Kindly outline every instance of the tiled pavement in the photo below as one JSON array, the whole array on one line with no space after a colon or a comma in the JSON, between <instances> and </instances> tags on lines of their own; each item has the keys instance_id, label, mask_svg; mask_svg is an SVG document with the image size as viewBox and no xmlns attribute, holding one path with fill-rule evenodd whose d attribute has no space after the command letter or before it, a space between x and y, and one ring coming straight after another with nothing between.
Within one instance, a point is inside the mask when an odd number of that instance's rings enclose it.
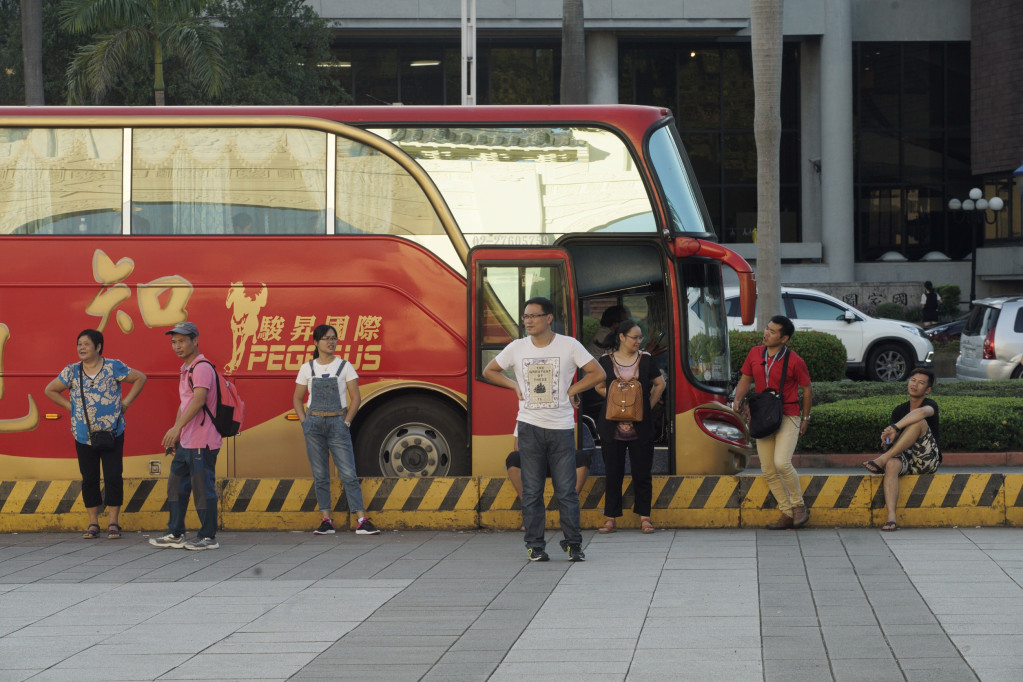
<instances>
[{"instance_id":1,"label":"tiled pavement","mask_svg":"<svg viewBox=\"0 0 1023 682\"><path fill-rule=\"evenodd\" d=\"M298 533L222 533L220 550L197 552L149 547L143 534L127 533L122 540L81 540L72 535L0 535L0 680L360 679L365 680L519 680L539 677L562 680L950 680L1023 680L1023 528L912 530L820 529L779 532L744 530L668 530L649 536L623 531L606 536L585 532L587 562L568 564L551 533L552 562L528 564L518 532L386 532L376 537Z\"/></svg>"}]
</instances>

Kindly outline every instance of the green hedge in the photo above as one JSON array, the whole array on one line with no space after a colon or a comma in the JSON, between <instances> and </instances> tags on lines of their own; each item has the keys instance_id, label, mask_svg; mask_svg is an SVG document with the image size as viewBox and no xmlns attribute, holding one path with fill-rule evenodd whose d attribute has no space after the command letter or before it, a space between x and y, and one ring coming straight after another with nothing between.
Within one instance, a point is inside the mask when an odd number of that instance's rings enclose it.
<instances>
[{"instance_id":1,"label":"green hedge","mask_svg":"<svg viewBox=\"0 0 1023 682\"><path fill-rule=\"evenodd\" d=\"M845 376L847 369L847 352L843 344L836 336L822 332L800 331L790 339L788 346L798 354L806 362L812 382L823 381L836 381ZM729 331L730 358L732 372L739 372L751 348L762 344L763 337L761 332ZM906 386L902 385L903 392Z\"/></svg>"},{"instance_id":2,"label":"green hedge","mask_svg":"<svg viewBox=\"0 0 1023 682\"><path fill-rule=\"evenodd\" d=\"M816 406L834 402L868 397L891 396L899 397L904 401L908 399L906 382L853 382L849 381L827 382L813 381L813 401ZM1003 398L1015 398L1020 396L1023 383L1018 380L1001 380L999 381L958 381L940 382L933 389L930 397L939 402L945 397L960 396Z\"/></svg>"},{"instance_id":3,"label":"green hedge","mask_svg":"<svg viewBox=\"0 0 1023 682\"><path fill-rule=\"evenodd\" d=\"M980 397L957 395L942 395L939 400L941 431L941 450L947 452L984 452L1023 450L1023 397ZM797 450L801 452L826 453L879 453L879 437L881 431L889 422L892 409L908 398L903 394L844 400L815 407L810 425L798 444Z\"/></svg>"}]
</instances>

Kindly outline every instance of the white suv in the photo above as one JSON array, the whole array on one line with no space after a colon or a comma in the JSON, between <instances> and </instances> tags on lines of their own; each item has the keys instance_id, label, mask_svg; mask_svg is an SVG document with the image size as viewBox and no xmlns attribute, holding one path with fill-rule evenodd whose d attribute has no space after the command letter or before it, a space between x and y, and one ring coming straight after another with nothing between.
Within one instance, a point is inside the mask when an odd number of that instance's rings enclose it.
<instances>
[{"instance_id":1,"label":"white suv","mask_svg":"<svg viewBox=\"0 0 1023 682\"><path fill-rule=\"evenodd\" d=\"M782 295L785 314L793 321L796 331L818 331L833 334L841 340L847 351L847 369L850 374L864 374L871 380L891 382L906 381L913 367L932 367L934 359L933 346L920 327L908 322L870 317L838 299L817 290L783 287ZM748 326L742 325L739 309L739 293L737 288L725 288L728 328L741 331L756 331L756 322Z\"/></svg>"},{"instance_id":2,"label":"white suv","mask_svg":"<svg viewBox=\"0 0 1023 682\"><path fill-rule=\"evenodd\" d=\"M1023 378L1023 296L1012 296L983 299L975 301L960 338L960 354L956 363L956 378L966 380Z\"/></svg>"}]
</instances>

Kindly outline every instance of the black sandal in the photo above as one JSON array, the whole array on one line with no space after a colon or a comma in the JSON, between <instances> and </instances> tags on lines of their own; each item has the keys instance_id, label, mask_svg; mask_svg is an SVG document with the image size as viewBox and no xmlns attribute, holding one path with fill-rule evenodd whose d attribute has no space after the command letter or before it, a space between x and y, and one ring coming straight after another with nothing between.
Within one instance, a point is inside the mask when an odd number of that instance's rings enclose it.
<instances>
[{"instance_id":1,"label":"black sandal","mask_svg":"<svg viewBox=\"0 0 1023 682\"><path fill-rule=\"evenodd\" d=\"M83 539L96 539L100 533L100 529L99 525L95 524L90 524L87 529L82 536Z\"/></svg>"},{"instance_id":2,"label":"black sandal","mask_svg":"<svg viewBox=\"0 0 1023 682\"><path fill-rule=\"evenodd\" d=\"M122 537L121 528L119 525L114 523L108 526L108 539L119 539Z\"/></svg>"}]
</instances>

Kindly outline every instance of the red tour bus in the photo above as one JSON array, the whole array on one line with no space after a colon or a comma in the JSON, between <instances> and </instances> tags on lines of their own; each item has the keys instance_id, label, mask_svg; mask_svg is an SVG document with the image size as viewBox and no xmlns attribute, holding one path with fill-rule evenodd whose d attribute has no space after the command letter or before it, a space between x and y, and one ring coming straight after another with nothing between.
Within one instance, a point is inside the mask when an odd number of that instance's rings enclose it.
<instances>
[{"instance_id":1,"label":"red tour bus","mask_svg":"<svg viewBox=\"0 0 1023 682\"><path fill-rule=\"evenodd\" d=\"M44 398L43 388L74 356L76 335L87 327L104 331L107 354L149 375L147 387L127 417L125 476L159 476L165 460L159 442L176 415L178 363L163 332L185 318L199 325L201 351L235 380L248 406L244 430L225 444L218 465L221 475L236 477L308 477L303 437L290 405L296 373L312 354L311 330L323 322L338 328L338 351L358 370L364 403L353 425L360 476L503 475L517 407L513 394L482 381L481 370L504 345L523 333L519 320L524 300L542 294L556 303L556 330L588 343L608 307L624 305L643 331L668 383L658 444L673 474L726 474L743 470L752 451L744 426L725 404L730 367L721 266L737 270L745 319L753 318L754 274L742 257L719 245L669 111L635 106L461 107L0 108L0 470L5 480L78 478L68 416Z\"/></svg>"}]
</instances>

